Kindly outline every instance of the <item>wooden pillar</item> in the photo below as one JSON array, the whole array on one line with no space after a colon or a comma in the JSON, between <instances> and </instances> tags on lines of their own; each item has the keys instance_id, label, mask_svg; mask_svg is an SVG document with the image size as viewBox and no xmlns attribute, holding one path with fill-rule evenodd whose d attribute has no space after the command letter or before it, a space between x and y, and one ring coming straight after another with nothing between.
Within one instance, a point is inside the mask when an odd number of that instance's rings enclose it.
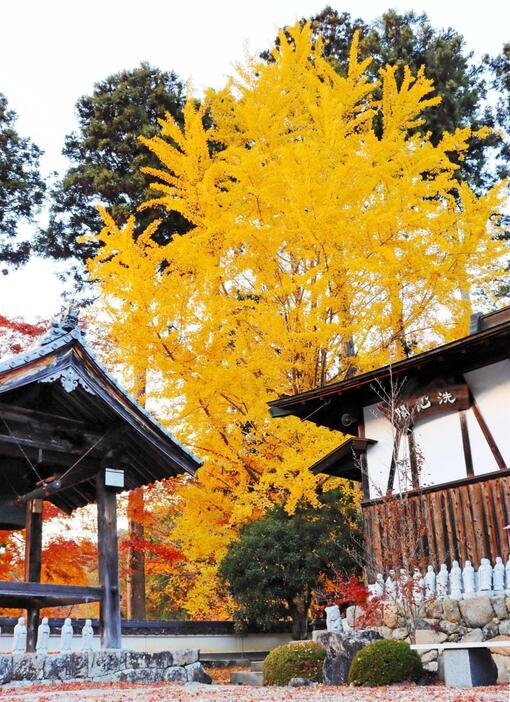
<instances>
[{"instance_id":1,"label":"wooden pillar","mask_svg":"<svg viewBox=\"0 0 510 702\"><path fill-rule=\"evenodd\" d=\"M144 493L142 487L129 492L127 513L129 522L129 530L130 544L128 552L127 597L127 618L131 620L145 620L145 554L138 542L142 541L144 537L144 527L141 521L144 510Z\"/></svg>"},{"instance_id":2,"label":"wooden pillar","mask_svg":"<svg viewBox=\"0 0 510 702\"><path fill-rule=\"evenodd\" d=\"M25 560L25 571L24 573L25 581L34 582L40 582L41 574L42 532L42 500L38 499L27 502L26 521ZM32 607L27 610L27 642L26 646L27 652L35 652L38 624L39 626L39 608Z\"/></svg>"},{"instance_id":3,"label":"wooden pillar","mask_svg":"<svg viewBox=\"0 0 510 702\"><path fill-rule=\"evenodd\" d=\"M116 490L105 485L105 471L102 467L96 477L98 528L98 558L99 584L103 589L103 598L100 608L100 625L101 645L102 649L116 649L121 648L121 624L118 567L118 550L116 504Z\"/></svg>"}]
</instances>

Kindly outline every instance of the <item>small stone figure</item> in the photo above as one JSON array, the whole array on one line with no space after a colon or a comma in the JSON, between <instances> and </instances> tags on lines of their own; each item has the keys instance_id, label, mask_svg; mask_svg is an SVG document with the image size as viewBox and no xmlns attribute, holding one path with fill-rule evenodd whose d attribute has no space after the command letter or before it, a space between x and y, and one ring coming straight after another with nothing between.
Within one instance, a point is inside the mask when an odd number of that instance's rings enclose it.
<instances>
[{"instance_id":1,"label":"small stone figure","mask_svg":"<svg viewBox=\"0 0 510 702\"><path fill-rule=\"evenodd\" d=\"M374 597L383 597L385 588L384 579L382 573L378 573L376 577L376 583L375 581L373 593Z\"/></svg>"},{"instance_id":2,"label":"small stone figure","mask_svg":"<svg viewBox=\"0 0 510 702\"><path fill-rule=\"evenodd\" d=\"M12 651L13 655L21 655L25 653L26 645L27 633L27 629L25 625L24 617L18 617L18 623L14 626L13 637Z\"/></svg>"},{"instance_id":3,"label":"small stone figure","mask_svg":"<svg viewBox=\"0 0 510 702\"><path fill-rule=\"evenodd\" d=\"M93 635L94 637L93 629L91 623L91 619L86 619L85 624L82 629L82 651L91 651L93 648Z\"/></svg>"},{"instance_id":4,"label":"small stone figure","mask_svg":"<svg viewBox=\"0 0 510 702\"><path fill-rule=\"evenodd\" d=\"M61 642L60 651L63 653L67 653L71 651L72 642L73 634L73 629L72 624L70 618L66 618L62 627L61 632Z\"/></svg>"},{"instance_id":5,"label":"small stone figure","mask_svg":"<svg viewBox=\"0 0 510 702\"><path fill-rule=\"evenodd\" d=\"M332 632L342 632L343 629L342 624L340 611L338 605L333 605L325 607L326 617L326 621L327 631Z\"/></svg>"},{"instance_id":6,"label":"small stone figure","mask_svg":"<svg viewBox=\"0 0 510 702\"><path fill-rule=\"evenodd\" d=\"M493 588L495 594L503 594L505 589L505 567L503 563L502 558L498 556L496 557L496 561L493 572Z\"/></svg>"},{"instance_id":7,"label":"small stone figure","mask_svg":"<svg viewBox=\"0 0 510 702\"><path fill-rule=\"evenodd\" d=\"M395 569L390 569L385 585L385 590L387 597L388 601L395 602L397 595L397 584L395 580Z\"/></svg>"},{"instance_id":8,"label":"small stone figure","mask_svg":"<svg viewBox=\"0 0 510 702\"><path fill-rule=\"evenodd\" d=\"M464 568L462 572L463 585L464 595L464 599L469 599L475 597L475 572L470 560L466 560Z\"/></svg>"},{"instance_id":9,"label":"small stone figure","mask_svg":"<svg viewBox=\"0 0 510 702\"><path fill-rule=\"evenodd\" d=\"M458 600L462 599L462 571L457 560L453 560L452 567L450 573L450 595L452 599Z\"/></svg>"},{"instance_id":10,"label":"small stone figure","mask_svg":"<svg viewBox=\"0 0 510 702\"><path fill-rule=\"evenodd\" d=\"M492 584L493 570L491 565L489 559L483 557L480 562L480 567L478 571L478 589L481 594L488 595L492 593Z\"/></svg>"},{"instance_id":11,"label":"small stone figure","mask_svg":"<svg viewBox=\"0 0 510 702\"><path fill-rule=\"evenodd\" d=\"M434 571L432 565L428 565L427 570L425 577L425 596L427 600L433 598L436 592L436 576Z\"/></svg>"},{"instance_id":12,"label":"small stone figure","mask_svg":"<svg viewBox=\"0 0 510 702\"><path fill-rule=\"evenodd\" d=\"M436 579L437 593L437 598L447 598L448 594L449 575L448 573L446 564L443 563L438 574Z\"/></svg>"},{"instance_id":13,"label":"small stone figure","mask_svg":"<svg viewBox=\"0 0 510 702\"><path fill-rule=\"evenodd\" d=\"M505 577L506 583L506 595L510 596L510 556L509 554L508 559L505 567L505 571L506 579Z\"/></svg>"},{"instance_id":14,"label":"small stone figure","mask_svg":"<svg viewBox=\"0 0 510 702\"><path fill-rule=\"evenodd\" d=\"M36 651L38 655L46 655L48 650L49 641L50 633L50 629L47 617L43 617L40 625L39 625L37 634Z\"/></svg>"},{"instance_id":15,"label":"small stone figure","mask_svg":"<svg viewBox=\"0 0 510 702\"><path fill-rule=\"evenodd\" d=\"M424 596L424 580L418 568L415 568L413 574L413 599L416 604L423 602Z\"/></svg>"}]
</instances>

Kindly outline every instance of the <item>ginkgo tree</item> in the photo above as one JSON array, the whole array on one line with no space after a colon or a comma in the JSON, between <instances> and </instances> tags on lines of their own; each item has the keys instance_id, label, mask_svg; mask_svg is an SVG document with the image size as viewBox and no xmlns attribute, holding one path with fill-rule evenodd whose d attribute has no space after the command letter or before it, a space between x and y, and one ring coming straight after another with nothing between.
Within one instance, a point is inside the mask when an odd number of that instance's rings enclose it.
<instances>
[{"instance_id":1,"label":"ginkgo tree","mask_svg":"<svg viewBox=\"0 0 510 702\"><path fill-rule=\"evenodd\" d=\"M185 608L196 617L226 603L216 585L216 569L239 525L262 514L272 503L284 503L290 512L302 498L315 502L317 479L308 467L341 441L339 435L294 418L270 420L266 403L281 394L302 391L343 377L346 373L377 366L433 344L455 338L467 332L470 290L489 287L504 271L504 247L498 236L506 183L500 183L480 196L454 177L472 135L468 128L445 135L436 146L420 128L422 112L441 101L422 69L414 77L407 69L399 85L394 67L382 68L378 86L366 74L368 60L357 61L357 37L353 42L347 75L338 74L323 56L321 42L313 41L307 25L282 33L271 63L247 62L220 92L209 91L200 105L190 97L185 108L183 128L170 115L161 121L161 135L142 140L161 165L145 170L153 179L154 198L142 205L182 214L192 225L189 233L163 246L156 243L157 220L135 239L135 215L123 226L103 211L104 228L95 238L102 245L89 267L102 290L101 302L112 340L112 361L123 363L135 385L141 369L149 368L152 404L178 435L205 459L196 479L185 479L177 489L168 535L186 557L178 564Z\"/></svg>"}]
</instances>

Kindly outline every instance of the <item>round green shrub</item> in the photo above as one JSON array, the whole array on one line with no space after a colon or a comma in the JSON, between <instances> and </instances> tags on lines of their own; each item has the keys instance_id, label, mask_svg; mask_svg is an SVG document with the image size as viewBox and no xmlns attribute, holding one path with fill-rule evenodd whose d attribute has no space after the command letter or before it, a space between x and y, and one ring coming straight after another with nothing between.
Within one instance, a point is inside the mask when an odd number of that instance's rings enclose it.
<instances>
[{"instance_id":1,"label":"round green shrub","mask_svg":"<svg viewBox=\"0 0 510 702\"><path fill-rule=\"evenodd\" d=\"M287 685L290 680L295 677L305 678L317 682L322 682L323 678L322 672L325 655L325 649L320 645L311 641L300 641L282 645L273 649L264 660L263 670L264 684L269 685Z\"/></svg>"},{"instance_id":2,"label":"round green shrub","mask_svg":"<svg viewBox=\"0 0 510 702\"><path fill-rule=\"evenodd\" d=\"M419 680L423 674L423 666L418 653L410 648L409 644L403 641L391 640L381 640L370 644L356 654L351 664L348 678L350 683L356 686L365 686L372 687L391 684L397 682Z\"/></svg>"}]
</instances>

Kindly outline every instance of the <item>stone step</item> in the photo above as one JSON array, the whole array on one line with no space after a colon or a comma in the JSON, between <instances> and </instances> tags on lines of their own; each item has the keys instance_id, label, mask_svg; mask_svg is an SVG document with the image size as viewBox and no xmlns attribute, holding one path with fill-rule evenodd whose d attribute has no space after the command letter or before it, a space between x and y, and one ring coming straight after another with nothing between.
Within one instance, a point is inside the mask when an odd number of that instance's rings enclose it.
<instances>
[{"instance_id":1,"label":"stone step","mask_svg":"<svg viewBox=\"0 0 510 702\"><path fill-rule=\"evenodd\" d=\"M255 661L251 661L251 671L254 672L261 672L263 671L263 667L264 661L262 660L257 660Z\"/></svg>"},{"instance_id":2,"label":"stone step","mask_svg":"<svg viewBox=\"0 0 510 702\"><path fill-rule=\"evenodd\" d=\"M260 671L247 671L245 672L235 672L231 674L230 680L231 684L254 686L263 686L263 673Z\"/></svg>"}]
</instances>

